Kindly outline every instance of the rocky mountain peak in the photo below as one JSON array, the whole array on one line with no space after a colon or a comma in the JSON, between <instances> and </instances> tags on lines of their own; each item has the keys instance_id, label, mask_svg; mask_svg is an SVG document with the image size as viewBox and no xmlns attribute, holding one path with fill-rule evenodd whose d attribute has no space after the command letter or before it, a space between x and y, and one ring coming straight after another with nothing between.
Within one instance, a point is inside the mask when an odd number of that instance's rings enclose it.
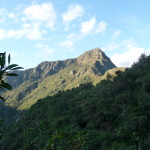
<instances>
[{"instance_id":1,"label":"rocky mountain peak","mask_svg":"<svg viewBox=\"0 0 150 150\"><path fill-rule=\"evenodd\" d=\"M43 98L43 97L55 94L60 90L64 90L69 89L75 87L80 84L86 83L87 82L91 82L96 83L102 79L102 75L104 75L106 71L115 67L116 67L100 48L94 48L96 49L89 50L84 53L78 57L76 58L64 60L54 61L50 61L52 62L47 61L40 63L37 67L18 72L19 76L16 78L7 78L7 82L11 84L14 88L14 90L13 91L9 91L4 93L7 100L6 102L8 106L18 107L18 109L26 109L30 107L32 105L38 101L36 100Z\"/></svg>"},{"instance_id":2,"label":"rocky mountain peak","mask_svg":"<svg viewBox=\"0 0 150 150\"><path fill-rule=\"evenodd\" d=\"M97 60L102 61L104 59L108 59L108 58L103 51L99 48L95 48L95 49L90 50L84 53L78 57L77 58L77 62L80 63L84 64L89 62Z\"/></svg>"}]
</instances>

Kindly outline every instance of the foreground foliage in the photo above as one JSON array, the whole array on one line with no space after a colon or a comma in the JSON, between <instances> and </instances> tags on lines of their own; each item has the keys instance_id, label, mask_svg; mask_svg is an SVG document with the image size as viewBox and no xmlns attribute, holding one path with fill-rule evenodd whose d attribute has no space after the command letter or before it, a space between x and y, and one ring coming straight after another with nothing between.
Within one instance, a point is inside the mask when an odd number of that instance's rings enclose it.
<instances>
[{"instance_id":1,"label":"foreground foliage","mask_svg":"<svg viewBox=\"0 0 150 150\"><path fill-rule=\"evenodd\" d=\"M150 56L141 55L139 62L135 64L124 72L116 72L117 77L112 78L108 74L108 80L104 80L94 87L91 83L81 85L77 88L58 93L57 95L40 100L34 105L30 109L20 120L8 127L3 128L0 144L1 146L1 150L70 150L150 150L150 78Z\"/></svg>"},{"instance_id":2,"label":"foreground foliage","mask_svg":"<svg viewBox=\"0 0 150 150\"><path fill-rule=\"evenodd\" d=\"M8 62L6 62L6 52L3 53L0 53L0 91L4 91L6 89L11 90L12 88L12 86L4 80L4 77L9 76L18 76L18 74L11 72L19 69L23 69L24 68L20 67L16 64L10 64L10 59L11 61L10 54L8 56ZM5 100L1 95L0 98L1 100Z\"/></svg>"}]
</instances>

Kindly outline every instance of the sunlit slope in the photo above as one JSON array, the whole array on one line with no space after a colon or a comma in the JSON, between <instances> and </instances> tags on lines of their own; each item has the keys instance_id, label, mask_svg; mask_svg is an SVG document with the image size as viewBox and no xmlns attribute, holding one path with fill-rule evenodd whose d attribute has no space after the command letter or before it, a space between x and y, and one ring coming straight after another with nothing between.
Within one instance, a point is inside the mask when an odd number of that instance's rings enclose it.
<instances>
[{"instance_id":1,"label":"sunlit slope","mask_svg":"<svg viewBox=\"0 0 150 150\"><path fill-rule=\"evenodd\" d=\"M88 51L76 58L62 61L46 62L44 62L40 64L35 68L26 70L21 72L19 72L20 76L14 80L13 78L9 78L8 80L14 87L15 88L11 91L7 91L4 95L6 97L7 101L6 100L7 105L15 107L19 109L27 109L32 105L37 102L38 99L43 98L47 96L56 94L58 91L70 89L78 86L81 84L88 82L92 82L94 85L101 81L104 77L102 76L110 69L115 68L115 66L111 61L105 54L105 53L98 48L95 49L91 50Z\"/></svg>"}]
</instances>

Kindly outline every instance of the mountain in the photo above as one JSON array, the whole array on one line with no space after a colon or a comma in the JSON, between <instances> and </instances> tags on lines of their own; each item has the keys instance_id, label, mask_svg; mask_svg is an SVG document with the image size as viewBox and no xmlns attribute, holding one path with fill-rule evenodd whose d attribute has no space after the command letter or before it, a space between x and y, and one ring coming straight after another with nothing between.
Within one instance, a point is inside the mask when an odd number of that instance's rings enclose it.
<instances>
[{"instance_id":1,"label":"mountain","mask_svg":"<svg viewBox=\"0 0 150 150\"><path fill-rule=\"evenodd\" d=\"M22 110L30 108L38 100L47 96L56 94L59 91L70 89L79 86L79 85L88 82L92 82L94 85L104 78L102 77L105 73L108 70L116 67L100 48L96 48L86 52L78 57L73 59L69 59L62 61L56 61L48 62L48 61L40 63L37 67L29 69L22 71L18 71L19 76L17 77L11 77L7 78L7 82L11 84L14 88L12 91L8 91L3 94L6 100L6 104L9 106Z\"/></svg>"},{"instance_id":2,"label":"mountain","mask_svg":"<svg viewBox=\"0 0 150 150\"><path fill-rule=\"evenodd\" d=\"M1 122L3 122L4 126L6 125L7 127L10 123L11 124L17 120L17 119L21 117L21 112L18 111L18 110L11 108L13 107L6 106L4 102L0 101L0 125L1 127Z\"/></svg>"},{"instance_id":3,"label":"mountain","mask_svg":"<svg viewBox=\"0 0 150 150\"><path fill-rule=\"evenodd\" d=\"M115 72L116 76L112 78L109 72L112 73L117 70L116 68L109 70L105 73L107 80L103 80L95 86L90 83L82 84L75 88L59 92L53 96L49 96L39 100L36 104L32 105L30 109L24 113L21 118L14 123L7 127L0 128L0 149L3 150L72 150L150 150L150 56L142 55L137 63L133 64L131 68L127 68L124 72L119 71Z\"/></svg>"}]
</instances>

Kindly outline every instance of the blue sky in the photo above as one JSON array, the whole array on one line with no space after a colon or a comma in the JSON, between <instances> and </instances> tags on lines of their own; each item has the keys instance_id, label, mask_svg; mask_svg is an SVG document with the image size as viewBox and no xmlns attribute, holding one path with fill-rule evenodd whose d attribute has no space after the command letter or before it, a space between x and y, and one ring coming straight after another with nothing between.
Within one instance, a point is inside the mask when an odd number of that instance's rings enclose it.
<instances>
[{"instance_id":1,"label":"blue sky","mask_svg":"<svg viewBox=\"0 0 150 150\"><path fill-rule=\"evenodd\" d=\"M63 60L76 57L88 50L99 47L105 52L118 67L127 67L131 66L133 62L137 61L138 57L143 53L150 54L149 36L150 34L150 0L104 0L32 0L17 0L13 1L7 0L0 0L0 52L5 52L11 53L12 63L16 63L25 68L25 69L34 67L43 61L48 61Z\"/></svg>"}]
</instances>

